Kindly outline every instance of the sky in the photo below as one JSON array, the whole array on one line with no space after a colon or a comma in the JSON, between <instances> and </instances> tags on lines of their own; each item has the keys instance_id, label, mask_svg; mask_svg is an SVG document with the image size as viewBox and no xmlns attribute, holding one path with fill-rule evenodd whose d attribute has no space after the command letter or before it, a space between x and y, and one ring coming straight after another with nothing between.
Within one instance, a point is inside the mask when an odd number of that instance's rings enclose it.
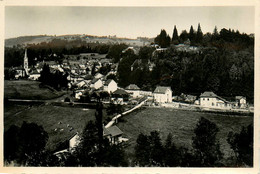
<instances>
[{"instance_id":1,"label":"sky","mask_svg":"<svg viewBox=\"0 0 260 174\"><path fill-rule=\"evenodd\" d=\"M172 36L174 25L176 25L179 35L183 29L189 31L191 24L196 31L199 22L203 33L212 32L216 25L219 31L223 28L238 30L247 34L254 33L254 7L247 6L211 7L77 7L34 6L5 6L5 38L11 38L20 36L37 35L55 35L78 34L84 34L100 36L116 35L118 37L122 37L135 38L140 36L145 37L155 37L159 34L161 29L165 29L168 34Z\"/></svg>"}]
</instances>

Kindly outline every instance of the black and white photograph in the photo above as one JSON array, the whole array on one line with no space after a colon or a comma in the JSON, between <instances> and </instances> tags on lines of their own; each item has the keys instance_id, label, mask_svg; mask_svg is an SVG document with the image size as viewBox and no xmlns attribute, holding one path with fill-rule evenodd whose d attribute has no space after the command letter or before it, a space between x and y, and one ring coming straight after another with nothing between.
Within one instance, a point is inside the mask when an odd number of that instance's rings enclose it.
<instances>
[{"instance_id":1,"label":"black and white photograph","mask_svg":"<svg viewBox=\"0 0 260 174\"><path fill-rule=\"evenodd\" d=\"M255 73L255 6L106 6L4 6L4 38L3 127L3 167L119 167L150 168L154 167L167 168L185 168L189 167L204 168L254 168L254 147Z\"/></svg>"}]
</instances>

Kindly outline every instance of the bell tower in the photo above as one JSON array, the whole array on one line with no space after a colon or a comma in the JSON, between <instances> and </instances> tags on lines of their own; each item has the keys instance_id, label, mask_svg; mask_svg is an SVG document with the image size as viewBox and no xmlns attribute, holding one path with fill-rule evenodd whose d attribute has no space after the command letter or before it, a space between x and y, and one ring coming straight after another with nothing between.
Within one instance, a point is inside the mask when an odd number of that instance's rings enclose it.
<instances>
[{"instance_id":1,"label":"bell tower","mask_svg":"<svg viewBox=\"0 0 260 174\"><path fill-rule=\"evenodd\" d=\"M25 49L24 62L24 68L27 75L28 75L28 60L27 53L27 49Z\"/></svg>"}]
</instances>

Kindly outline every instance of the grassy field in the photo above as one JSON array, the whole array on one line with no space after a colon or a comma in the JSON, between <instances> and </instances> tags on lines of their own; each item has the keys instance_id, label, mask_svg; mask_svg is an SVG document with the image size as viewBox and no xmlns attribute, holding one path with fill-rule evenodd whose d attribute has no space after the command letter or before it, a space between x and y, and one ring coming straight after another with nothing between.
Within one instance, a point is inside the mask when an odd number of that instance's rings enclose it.
<instances>
[{"instance_id":1,"label":"grassy field","mask_svg":"<svg viewBox=\"0 0 260 174\"><path fill-rule=\"evenodd\" d=\"M227 136L230 131L239 132L242 126L246 126L253 122L253 117L249 116L229 116L216 114L178 110L163 108L149 108L145 109L141 109L123 117L121 122L119 122L118 127L123 131L125 136L130 139L128 140L129 145L126 150L129 153L133 153L137 138L140 133L143 133L147 135L152 131L156 130L160 132L161 138L164 143L168 134L168 133L172 133L174 142L178 146L184 146L191 149L192 145L192 138L194 135L193 131L198 121L202 116L211 121L217 124L220 131L217 136L221 146L221 150L224 154L225 158L229 156L232 151L230 148L228 143L226 142Z\"/></svg>"},{"instance_id":2,"label":"grassy field","mask_svg":"<svg viewBox=\"0 0 260 174\"><path fill-rule=\"evenodd\" d=\"M36 81L21 80L17 80L13 81L5 80L4 83L4 96L5 98L18 99L37 100L44 100L56 98L64 94L64 92L62 91L51 91L50 89L46 88L39 88L39 86L40 82Z\"/></svg>"},{"instance_id":3,"label":"grassy field","mask_svg":"<svg viewBox=\"0 0 260 174\"><path fill-rule=\"evenodd\" d=\"M78 131L80 133L83 129L86 124L89 120L95 120L95 109L88 109L68 107L63 107L48 105L35 105L31 106L25 105L8 105L10 106L5 106L4 111L4 130L6 131L13 124L20 126L24 121L37 123L39 125L43 126L44 130L49 134L49 140L47 144L47 149L54 150L57 144L57 143L61 142L65 140ZM73 130L71 131L68 129L67 124L73 127ZM104 119L106 118L106 113L103 111ZM61 124L57 123L61 122ZM57 131L54 130L57 129Z\"/></svg>"}]
</instances>

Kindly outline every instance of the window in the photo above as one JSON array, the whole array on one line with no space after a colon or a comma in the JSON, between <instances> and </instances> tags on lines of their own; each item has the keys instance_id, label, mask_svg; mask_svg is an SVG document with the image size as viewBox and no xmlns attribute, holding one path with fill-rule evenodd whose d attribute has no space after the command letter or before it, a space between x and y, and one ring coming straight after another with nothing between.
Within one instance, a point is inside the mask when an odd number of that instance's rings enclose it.
<instances>
[{"instance_id":1,"label":"window","mask_svg":"<svg viewBox=\"0 0 260 174\"><path fill-rule=\"evenodd\" d=\"M212 106L214 106L214 103L212 103Z\"/></svg>"},{"instance_id":2,"label":"window","mask_svg":"<svg viewBox=\"0 0 260 174\"><path fill-rule=\"evenodd\" d=\"M209 97L207 100L209 101Z\"/></svg>"}]
</instances>

